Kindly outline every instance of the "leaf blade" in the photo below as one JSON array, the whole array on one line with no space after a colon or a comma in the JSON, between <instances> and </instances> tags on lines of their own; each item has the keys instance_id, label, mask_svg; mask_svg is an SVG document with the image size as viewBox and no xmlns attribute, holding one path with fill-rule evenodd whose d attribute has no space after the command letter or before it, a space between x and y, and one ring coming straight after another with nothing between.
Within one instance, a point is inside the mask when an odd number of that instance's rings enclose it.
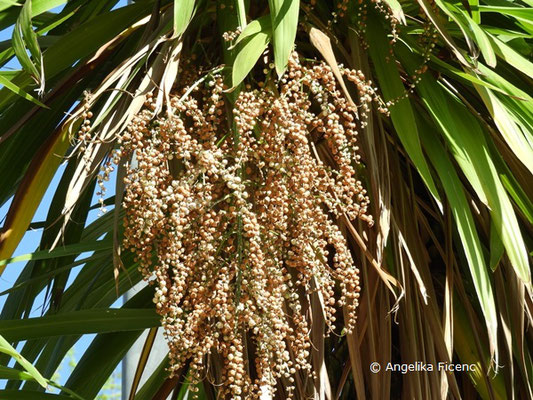
<instances>
[{"instance_id":1,"label":"leaf blade","mask_svg":"<svg viewBox=\"0 0 533 400\"><path fill-rule=\"evenodd\" d=\"M232 70L232 87L234 88L241 83L252 69L267 46L270 41L270 32L260 31L242 42L235 57L235 61Z\"/></svg>"},{"instance_id":2,"label":"leaf blade","mask_svg":"<svg viewBox=\"0 0 533 400\"><path fill-rule=\"evenodd\" d=\"M298 25L299 7L299 0L269 0L269 5L272 24L273 35L274 61L278 76L282 76L287 66L289 57L293 49Z\"/></svg>"},{"instance_id":3,"label":"leaf blade","mask_svg":"<svg viewBox=\"0 0 533 400\"><path fill-rule=\"evenodd\" d=\"M10 79L5 77L12 75L8 72L5 74L3 70L0 74L0 85L2 85L11 91L15 93L21 97L41 107L49 109L49 107L44 104L34 97L29 94L25 91L16 85L12 83Z\"/></svg>"},{"instance_id":4,"label":"leaf blade","mask_svg":"<svg viewBox=\"0 0 533 400\"><path fill-rule=\"evenodd\" d=\"M393 124L404 147L412 160L430 192L437 201L441 201L425 158L422 152L413 110L408 97L399 100L390 108L390 112ZM370 56L373 62L380 85L385 97L386 102L404 95L405 89L402 83L398 69L393 61L383 61L388 59L390 54L390 46L386 38L385 33L378 20L373 16L369 16L368 36L367 40L372 41L373 45L369 47Z\"/></svg>"},{"instance_id":5,"label":"leaf blade","mask_svg":"<svg viewBox=\"0 0 533 400\"><path fill-rule=\"evenodd\" d=\"M174 35L175 37L179 36L183 34L187 28L192 18L195 6L195 0L174 0Z\"/></svg>"},{"instance_id":6,"label":"leaf blade","mask_svg":"<svg viewBox=\"0 0 533 400\"><path fill-rule=\"evenodd\" d=\"M61 313L53 315L19 320L8 320L0 321L0 333L9 340L18 341L46 337L70 335L93 333L116 332L132 331L155 327L160 324L159 318L154 309L142 309L122 308L118 309L91 309Z\"/></svg>"},{"instance_id":7,"label":"leaf blade","mask_svg":"<svg viewBox=\"0 0 533 400\"><path fill-rule=\"evenodd\" d=\"M0 352L8 355L14 358L26 371L32 377L43 387L46 388L47 386L47 381L34 366L17 352L9 343L4 337L3 335L0 335Z\"/></svg>"}]
</instances>

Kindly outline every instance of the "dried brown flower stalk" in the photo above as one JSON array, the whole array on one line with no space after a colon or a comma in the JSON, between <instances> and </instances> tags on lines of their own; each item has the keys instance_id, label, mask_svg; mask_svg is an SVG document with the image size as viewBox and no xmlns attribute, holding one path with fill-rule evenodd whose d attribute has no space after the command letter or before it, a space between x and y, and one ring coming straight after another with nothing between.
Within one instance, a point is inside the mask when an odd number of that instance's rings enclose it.
<instances>
[{"instance_id":1,"label":"dried brown flower stalk","mask_svg":"<svg viewBox=\"0 0 533 400\"><path fill-rule=\"evenodd\" d=\"M136 159L129 167L124 205L126 209L124 245L135 253L144 277L156 286L155 301L170 348L171 372L190 360L190 377L194 382L203 379L209 354L217 353L223 360L220 395L235 398L257 398L263 390L275 391L276 379L285 378L293 383L296 369L311 371L308 319L304 312L311 293L318 292L323 301L325 318L330 333L334 327L336 308L346 306L346 331L354 330L360 288L359 275L346 242L335 222L340 214L372 221L367 215L368 197L356 175L358 123L363 125L370 103L379 99L360 71L342 70L348 80L354 82L359 92L358 109L350 105L339 89L331 69L323 63L304 67L293 54L287 72L279 83L240 92L232 111L224 97L223 76L215 73L201 84L182 88L171 99L172 114L153 120L154 105L150 100L121 136L119 155ZM318 156L317 143L325 146L333 156L335 167L326 165ZM252 352L254 365L248 365L248 353Z\"/></svg>"}]
</instances>

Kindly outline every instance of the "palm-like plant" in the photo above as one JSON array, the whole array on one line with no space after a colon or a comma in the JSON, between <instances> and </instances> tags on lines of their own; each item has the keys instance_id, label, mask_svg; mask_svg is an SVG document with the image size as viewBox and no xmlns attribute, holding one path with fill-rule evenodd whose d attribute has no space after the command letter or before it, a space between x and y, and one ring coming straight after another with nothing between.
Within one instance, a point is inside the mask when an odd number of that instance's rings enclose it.
<instances>
[{"instance_id":1,"label":"palm-like plant","mask_svg":"<svg viewBox=\"0 0 533 400\"><path fill-rule=\"evenodd\" d=\"M360 103L357 87L343 78L341 69L359 70L381 98L389 113L371 107L359 135L361 162L356 169L369 195L373 226L344 217L335 220L346 239L363 281L355 331L326 337L321 301L299 299L310 304L304 315L311 320L311 364L317 376L309 380L299 371L295 379L296 397L343 398L532 398L532 294L530 265L533 213L531 175L533 168L533 128L531 42L533 19L530 0L436 1L350 1L140 0L114 10L118 1L0 1L0 30L14 25L13 38L0 44L0 66L17 57L21 71L0 71L0 205L12 200L0 235L0 271L18 258L10 258L29 227L44 228L39 248L30 256L14 287L7 292L0 323L0 334L10 343L24 342L19 363L28 373L6 367L10 357L1 355L0 377L9 380L0 398L94 398L142 330L160 325L152 303L153 288L147 287L117 310L110 307L118 297L142 279L138 262L131 253L121 252L125 164L132 160L119 160L115 195L101 200L115 209L86 225L89 211L99 206L90 203L100 169L118 146L117 139L148 102L160 116L166 114L176 87L183 87L183 64L201 66L206 73L220 72L226 81L225 103L229 114L241 90L262 85L276 87L284 75L292 49L311 63L324 61L336 77L345 97ZM165 360L133 398L166 398L173 389L178 397L186 394L187 361L173 378L168 376ZM42 396L48 381L81 334L98 333L69 377L61 395ZM386 369L387 363L414 363L418 361L435 366L456 363L469 364L468 372L433 371L404 374ZM32 221L36 209L61 162L67 163L44 221ZM37 295L47 289L46 313L40 318L27 318ZM218 385L208 378L197 384L204 398L217 398ZM336 165L330 151L316 142L325 169ZM287 382L280 378L276 397L285 398ZM373 361L384 367L377 375L368 368ZM81 270L66 287L73 267L81 265ZM208 360L212 371L222 367L216 358ZM2 347L8 355L16 354L7 342ZM89 250L93 255L76 261L76 257ZM254 358L251 349L244 358Z\"/></svg>"}]
</instances>

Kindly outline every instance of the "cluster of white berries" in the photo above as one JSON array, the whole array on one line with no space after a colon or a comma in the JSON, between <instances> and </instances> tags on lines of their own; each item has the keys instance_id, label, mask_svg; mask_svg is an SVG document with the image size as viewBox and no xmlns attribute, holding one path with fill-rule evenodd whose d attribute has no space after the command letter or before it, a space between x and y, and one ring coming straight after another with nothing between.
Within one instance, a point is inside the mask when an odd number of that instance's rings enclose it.
<instances>
[{"instance_id":1,"label":"cluster of white berries","mask_svg":"<svg viewBox=\"0 0 533 400\"><path fill-rule=\"evenodd\" d=\"M222 397L237 399L259 398L264 389L274 395L279 379L287 380L288 397L294 396L295 375L303 371L311 374L309 326L309 298L318 295L323 299L327 334L332 333L339 318L349 332L354 329L360 292L359 275L346 241L335 221L341 216L373 222L366 213L369 200L354 168L360 161L357 144L358 131L364 125L370 102L380 102L374 89L361 72L342 68L342 73L358 87L358 105L350 104L339 89L333 72L325 63L303 66L294 52L289 61L288 70L275 91L265 84L242 91L231 108L224 98L223 76L214 72L203 84L193 83L194 72L180 71L187 84L176 91L169 102L175 113L154 119L155 99L149 96L143 109L118 138L119 147L104 164L98 177L101 195L115 163L135 156L136 163L129 164L126 177L124 246L133 252L145 279L155 286L154 304L161 317L169 347L172 374L189 360L189 377L194 382L204 379L210 357L222 359L223 368L215 379ZM337 315L338 307L345 307L347 317Z\"/></svg>"}]
</instances>

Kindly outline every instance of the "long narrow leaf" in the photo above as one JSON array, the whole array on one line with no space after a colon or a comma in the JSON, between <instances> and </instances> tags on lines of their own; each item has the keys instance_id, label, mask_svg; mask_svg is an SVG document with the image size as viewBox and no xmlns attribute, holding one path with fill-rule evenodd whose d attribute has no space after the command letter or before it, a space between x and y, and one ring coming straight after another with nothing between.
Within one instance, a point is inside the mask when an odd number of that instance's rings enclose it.
<instances>
[{"instance_id":1,"label":"long narrow leaf","mask_svg":"<svg viewBox=\"0 0 533 400\"><path fill-rule=\"evenodd\" d=\"M525 245L514 210L502 184L495 166L490 156L490 151L486 142L485 135L474 116L472 116L460 102L447 92L428 74L424 74L417 88L420 93L427 108L446 139L454 156L481 199L486 201L512 264L517 274L526 285L530 285L531 280L528 257ZM402 59L413 70L414 64L408 55L405 47L399 45L398 49Z\"/></svg>"},{"instance_id":2,"label":"long narrow leaf","mask_svg":"<svg viewBox=\"0 0 533 400\"><path fill-rule=\"evenodd\" d=\"M271 33L265 25L265 30L260 31L241 42L238 48L232 71L232 86L235 87L241 83L252 69L267 46L271 37Z\"/></svg>"},{"instance_id":3,"label":"long narrow leaf","mask_svg":"<svg viewBox=\"0 0 533 400\"><path fill-rule=\"evenodd\" d=\"M446 155L444 148L439 143L439 139L427 128L423 128L421 132L424 146L441 180L449 202L469 267L479 301L487 327L491 351L497 364L499 359L498 348L498 317L489 272L483 254L481 243L477 233L473 217L469 207L467 199L462 189L462 185L454 169L453 165Z\"/></svg>"},{"instance_id":4,"label":"long narrow leaf","mask_svg":"<svg viewBox=\"0 0 533 400\"><path fill-rule=\"evenodd\" d=\"M3 400L70 400L74 399L70 396L38 392L40 391L30 391L8 390L0 390L0 398Z\"/></svg>"},{"instance_id":5,"label":"long narrow leaf","mask_svg":"<svg viewBox=\"0 0 533 400\"><path fill-rule=\"evenodd\" d=\"M409 98L402 98L390 108L392 121L402 143L429 190L435 199L439 200L439 195L432 178L426 161L421 148L418 131ZM406 90L402 84L398 70L393 60L386 62L390 54L390 48L388 40L383 29L376 18L372 17L369 21L367 40L372 41L372 45L369 49L370 55L374 63L375 70L386 101L388 101L402 97Z\"/></svg>"},{"instance_id":6,"label":"long narrow leaf","mask_svg":"<svg viewBox=\"0 0 533 400\"><path fill-rule=\"evenodd\" d=\"M27 372L30 375L43 387L47 388L47 382L37 369L29 362L16 351L8 342L4 337L4 335L0 334L0 352L8 355L14 358ZM1 329L0 328L0 332L3 333Z\"/></svg>"},{"instance_id":7,"label":"long narrow leaf","mask_svg":"<svg viewBox=\"0 0 533 400\"><path fill-rule=\"evenodd\" d=\"M195 0L174 0L174 36L180 36L186 30L189 24L192 17L195 5Z\"/></svg>"},{"instance_id":8,"label":"long narrow leaf","mask_svg":"<svg viewBox=\"0 0 533 400\"><path fill-rule=\"evenodd\" d=\"M6 76L12 75L7 72L0 72L0 85L2 85L14 93L29 101L39 106L45 108L49 108L47 106L32 96L16 85L12 83L10 79Z\"/></svg>"},{"instance_id":9,"label":"long narrow leaf","mask_svg":"<svg viewBox=\"0 0 533 400\"><path fill-rule=\"evenodd\" d=\"M112 243L108 241L97 241L90 243L81 243L69 245L63 247L59 247L51 251L44 250L26 254L12 258L3 260L0 260L0 266L22 261L50 259L70 255L77 255L86 252L107 250L112 248Z\"/></svg>"},{"instance_id":10,"label":"long narrow leaf","mask_svg":"<svg viewBox=\"0 0 533 400\"><path fill-rule=\"evenodd\" d=\"M269 5L272 24L273 36L274 58L275 65L278 76L283 75L288 63L289 56L293 49L298 25L299 7L299 0L269 0Z\"/></svg>"},{"instance_id":11,"label":"long narrow leaf","mask_svg":"<svg viewBox=\"0 0 533 400\"><path fill-rule=\"evenodd\" d=\"M52 336L121 331L130 331L154 327L159 325L159 318L153 309L91 309L58 314L49 316L16 320L8 320L0 321L0 333L9 340L16 341Z\"/></svg>"}]
</instances>

